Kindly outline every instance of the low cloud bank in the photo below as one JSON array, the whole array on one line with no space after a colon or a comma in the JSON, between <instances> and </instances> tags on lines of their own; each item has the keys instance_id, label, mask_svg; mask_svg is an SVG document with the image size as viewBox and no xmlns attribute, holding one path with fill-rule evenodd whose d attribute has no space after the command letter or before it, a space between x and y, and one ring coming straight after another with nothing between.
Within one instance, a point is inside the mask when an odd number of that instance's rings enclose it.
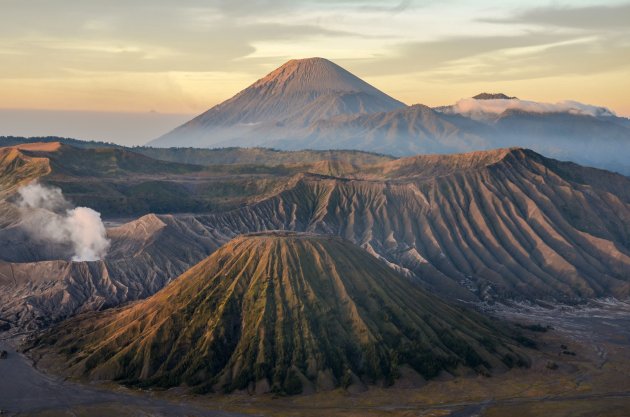
<instances>
[{"instance_id":1,"label":"low cloud bank","mask_svg":"<svg viewBox=\"0 0 630 417\"><path fill-rule=\"evenodd\" d=\"M444 112L468 115L474 118L483 118L488 115L498 115L509 109L512 109L535 113L569 113L596 117L617 116L614 112L607 108L603 107L594 106L569 100L556 103L546 103L516 99L500 99L478 100L473 98L461 99L454 105L444 109Z\"/></svg>"},{"instance_id":2,"label":"low cloud bank","mask_svg":"<svg viewBox=\"0 0 630 417\"><path fill-rule=\"evenodd\" d=\"M36 182L22 187L18 190L19 196L17 202L21 214L23 227L34 238L38 240L71 247L73 252L72 261L92 261L103 259L106 254L110 244L106 234L106 230L99 213L87 207L73 207L64 197L60 188L46 186Z\"/></svg>"}]
</instances>

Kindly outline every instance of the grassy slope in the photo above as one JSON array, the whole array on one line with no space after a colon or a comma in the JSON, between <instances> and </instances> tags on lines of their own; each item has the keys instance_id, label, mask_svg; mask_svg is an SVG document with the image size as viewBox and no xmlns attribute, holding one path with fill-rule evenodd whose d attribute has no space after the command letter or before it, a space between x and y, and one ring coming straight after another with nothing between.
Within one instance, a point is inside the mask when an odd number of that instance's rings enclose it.
<instances>
[{"instance_id":1,"label":"grassy slope","mask_svg":"<svg viewBox=\"0 0 630 417\"><path fill-rule=\"evenodd\" d=\"M49 173L51 169L48 159L28 155L16 148L12 147L0 148L0 198L4 197L8 195L21 185Z\"/></svg>"}]
</instances>

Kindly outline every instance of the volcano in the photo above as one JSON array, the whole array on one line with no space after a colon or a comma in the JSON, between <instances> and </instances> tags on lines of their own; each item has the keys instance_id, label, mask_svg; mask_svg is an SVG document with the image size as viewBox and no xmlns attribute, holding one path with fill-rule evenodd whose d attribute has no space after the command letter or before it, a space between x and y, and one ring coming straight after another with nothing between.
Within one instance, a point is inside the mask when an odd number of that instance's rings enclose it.
<instances>
[{"instance_id":1,"label":"volcano","mask_svg":"<svg viewBox=\"0 0 630 417\"><path fill-rule=\"evenodd\" d=\"M268 138L299 136L300 129L304 128L317 121L341 115L366 114L385 112L404 107L405 105L360 79L336 64L323 58L309 58L289 61L228 100L214 107L192 120L150 143L154 146L190 146L207 147L239 144L246 145Z\"/></svg>"},{"instance_id":2,"label":"volcano","mask_svg":"<svg viewBox=\"0 0 630 417\"><path fill-rule=\"evenodd\" d=\"M456 374L473 370L487 375L490 370L528 364L527 360L510 336L510 330L472 311L447 304L423 291L418 284L400 275L365 251L340 238L305 233L268 232L238 237L192 268L155 296L125 308L75 317L55 328L35 344L39 346L51 346L64 357L71 373L95 379L115 380L132 385L167 387L185 385L202 392L246 389L252 392L276 392L288 394L374 383L391 384L401 373L429 379L444 371Z\"/></svg>"}]
</instances>

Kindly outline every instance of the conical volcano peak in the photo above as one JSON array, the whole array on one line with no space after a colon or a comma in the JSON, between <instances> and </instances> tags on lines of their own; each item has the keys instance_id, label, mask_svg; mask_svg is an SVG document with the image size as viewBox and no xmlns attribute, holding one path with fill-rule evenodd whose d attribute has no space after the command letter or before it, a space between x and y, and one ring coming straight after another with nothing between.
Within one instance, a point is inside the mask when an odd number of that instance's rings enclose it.
<instances>
[{"instance_id":1,"label":"conical volcano peak","mask_svg":"<svg viewBox=\"0 0 630 417\"><path fill-rule=\"evenodd\" d=\"M366 114L386 112L405 107L405 104L393 98L367 83L336 64L324 58L307 58L290 60L223 103L219 104L192 120L152 143L160 147L174 140L180 147L184 144L200 146L231 144L229 146L246 145L263 137L275 138L303 136L312 123L341 115Z\"/></svg>"},{"instance_id":2,"label":"conical volcano peak","mask_svg":"<svg viewBox=\"0 0 630 417\"><path fill-rule=\"evenodd\" d=\"M409 279L398 274L364 250L338 237L277 231L237 237L181 276L151 298L119 310L110 310L95 316L78 317L57 328L40 344L73 352L82 359L68 364L73 373L99 379L112 379L126 383L166 387L182 385L195 388L198 392L248 390L255 392L272 391L289 394L357 384L383 382L389 384L399 375L398 366L405 365L425 378L432 378L444 370L453 373L473 369L483 373L515 364L526 365L527 359L511 339L510 330L495 324L472 311L449 305L427 293Z\"/></svg>"},{"instance_id":3,"label":"conical volcano peak","mask_svg":"<svg viewBox=\"0 0 630 417\"><path fill-rule=\"evenodd\" d=\"M257 88L270 88L282 94L313 92L323 93L328 92L361 92L373 95L382 95L383 93L331 61L320 57L300 59L292 59L256 82L252 87Z\"/></svg>"}]
</instances>

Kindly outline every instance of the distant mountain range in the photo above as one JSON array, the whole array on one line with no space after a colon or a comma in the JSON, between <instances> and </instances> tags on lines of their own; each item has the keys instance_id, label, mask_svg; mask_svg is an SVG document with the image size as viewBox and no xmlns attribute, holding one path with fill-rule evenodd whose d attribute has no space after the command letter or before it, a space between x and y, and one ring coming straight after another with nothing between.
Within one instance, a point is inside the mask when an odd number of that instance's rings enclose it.
<instances>
[{"instance_id":1,"label":"distant mountain range","mask_svg":"<svg viewBox=\"0 0 630 417\"><path fill-rule=\"evenodd\" d=\"M553 157L630 174L630 120L616 115L609 109L569 101L553 104L522 100L499 93L483 93L450 106L435 108L419 105L408 106L371 86L337 65L323 58L291 60L231 98L148 144L157 147L193 147L260 146L291 150L302 149L354 149L405 156L421 153L451 153L513 146L526 147Z\"/></svg>"}]
</instances>

